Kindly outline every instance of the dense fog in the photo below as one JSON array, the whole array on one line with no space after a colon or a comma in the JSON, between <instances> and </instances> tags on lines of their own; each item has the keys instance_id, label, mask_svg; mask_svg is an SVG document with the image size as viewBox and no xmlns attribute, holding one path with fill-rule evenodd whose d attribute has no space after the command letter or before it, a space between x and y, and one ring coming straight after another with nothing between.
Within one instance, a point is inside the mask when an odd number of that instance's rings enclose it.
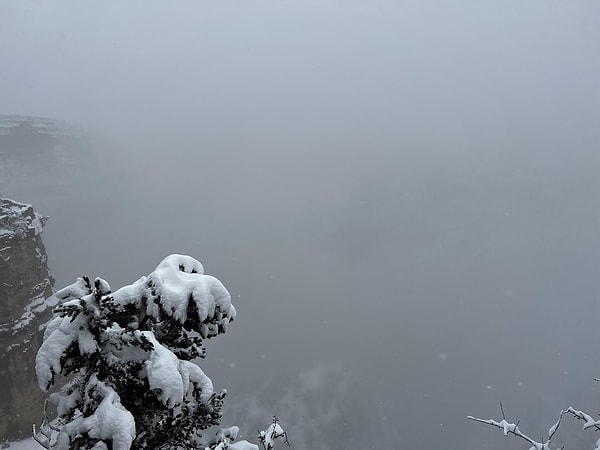
<instances>
[{"instance_id":1,"label":"dense fog","mask_svg":"<svg viewBox=\"0 0 600 450\"><path fill-rule=\"evenodd\" d=\"M51 181L37 182L31 174L0 181L0 194L32 205L50 218L43 235L58 288L82 275L103 276L114 289L149 273L170 252L193 255L230 290L239 315L226 334L207 343L208 357L200 363L217 388L228 388L224 421L238 424L248 440L277 413L296 449L388 448L473 450L526 448L525 443L465 419L468 414L500 419L499 402L524 431L541 437L568 405L600 411L600 389L592 382L600 373L596 328L600 291L600 4L592 1L398 1L116 2L43 2L10 0L0 3L0 114L21 114L64 119L81 128L92 143L80 163L68 165ZM600 436L575 432L577 426L567 420L562 434L580 445Z\"/></svg>"}]
</instances>

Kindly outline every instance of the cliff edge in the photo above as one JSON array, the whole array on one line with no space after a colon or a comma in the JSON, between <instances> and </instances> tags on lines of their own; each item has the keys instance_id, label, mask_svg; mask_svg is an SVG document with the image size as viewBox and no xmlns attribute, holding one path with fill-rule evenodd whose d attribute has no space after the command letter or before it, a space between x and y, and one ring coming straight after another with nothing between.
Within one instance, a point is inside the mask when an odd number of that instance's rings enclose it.
<instances>
[{"instance_id":1,"label":"cliff edge","mask_svg":"<svg viewBox=\"0 0 600 450\"><path fill-rule=\"evenodd\" d=\"M45 396L38 388L34 367L35 354L41 343L41 326L49 319L55 299L52 294L54 281L47 266L47 255L40 235L47 218L35 212L32 206L7 199L0 199L0 383L3 387L3 395L0 399L0 440L25 436L31 434L31 425L40 421Z\"/></svg>"}]
</instances>

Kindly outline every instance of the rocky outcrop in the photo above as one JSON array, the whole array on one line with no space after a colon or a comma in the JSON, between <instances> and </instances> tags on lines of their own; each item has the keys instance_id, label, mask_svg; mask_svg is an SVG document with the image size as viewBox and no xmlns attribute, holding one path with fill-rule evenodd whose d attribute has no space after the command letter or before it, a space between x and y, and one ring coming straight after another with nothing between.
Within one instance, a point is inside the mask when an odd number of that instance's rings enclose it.
<instances>
[{"instance_id":1,"label":"rocky outcrop","mask_svg":"<svg viewBox=\"0 0 600 450\"><path fill-rule=\"evenodd\" d=\"M40 327L49 319L51 307L54 302L52 294L54 281L47 266L47 256L40 234L47 218L34 212L33 208L29 205L6 199L0 199L0 382L3 394L0 398L0 439L13 438L30 434L32 423L39 422L45 396L38 388L34 367L35 354L41 343L41 334Z\"/></svg>"},{"instance_id":2,"label":"rocky outcrop","mask_svg":"<svg viewBox=\"0 0 600 450\"><path fill-rule=\"evenodd\" d=\"M32 116L0 115L0 197L4 196L26 198L33 202L47 191L59 189L72 183L83 166L90 164L91 150L91 140L84 132L68 122Z\"/></svg>"}]
</instances>

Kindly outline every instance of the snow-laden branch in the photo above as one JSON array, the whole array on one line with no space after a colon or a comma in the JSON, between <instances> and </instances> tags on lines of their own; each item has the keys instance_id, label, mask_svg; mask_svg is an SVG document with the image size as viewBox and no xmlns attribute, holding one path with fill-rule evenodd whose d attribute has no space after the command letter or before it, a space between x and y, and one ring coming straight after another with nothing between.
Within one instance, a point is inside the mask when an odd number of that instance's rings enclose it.
<instances>
[{"instance_id":1,"label":"snow-laden branch","mask_svg":"<svg viewBox=\"0 0 600 450\"><path fill-rule=\"evenodd\" d=\"M226 428L220 429L213 440L206 446L204 450L259 450L258 446L245 441L234 442L237 438L239 431L238 426ZM259 430L258 439L263 450L273 450L277 441L281 441L289 447L290 445L287 434L278 422L279 422L278 416L274 416L271 425L264 431Z\"/></svg>"},{"instance_id":2,"label":"snow-laden branch","mask_svg":"<svg viewBox=\"0 0 600 450\"><path fill-rule=\"evenodd\" d=\"M113 388L98 380L96 376L92 376L87 387L88 390L94 390L100 402L92 414L88 416L80 415L63 427L58 434L56 445L52 448L65 449L71 449L71 436L88 435L92 439L97 439L104 442L112 442L112 449L129 449L136 435L136 427L134 417L121 403L120 397Z\"/></svg>"},{"instance_id":3,"label":"snow-laden branch","mask_svg":"<svg viewBox=\"0 0 600 450\"><path fill-rule=\"evenodd\" d=\"M570 414L574 416L577 420L584 421L583 430L586 430L590 428L594 428L596 430L600 430L600 420L595 420L588 414L582 411L577 410L570 406L565 412Z\"/></svg>"},{"instance_id":4,"label":"snow-laden branch","mask_svg":"<svg viewBox=\"0 0 600 450\"><path fill-rule=\"evenodd\" d=\"M54 309L54 316L45 329L43 342L36 357L36 371L40 388L47 392L59 374L70 377L61 390L49 395L63 423L59 432L43 425L43 433L35 433L40 443L54 449L100 448L111 440L114 450L126 450L133 446L137 448L167 448L169 443L182 448L192 448L200 430L220 424L221 408L226 391L214 392L212 381L191 359L204 356L203 340L224 333L236 314L230 295L218 279L205 274L201 263L189 256L171 255L164 259L151 274L113 293L105 280L97 277L92 284L87 276L81 278L55 295L63 302Z\"/></svg>"},{"instance_id":5,"label":"snow-laden branch","mask_svg":"<svg viewBox=\"0 0 600 450\"><path fill-rule=\"evenodd\" d=\"M502 412L502 420L498 421L491 419L483 419L472 416L468 416L467 419L475 421L496 427L502 429L505 436L512 435L520 438L531 444L530 450L552 450L551 446L552 440L558 429L565 413L571 411L561 411L557 421L548 431L547 439L542 438L542 440L538 441L523 433L519 428L519 421L516 423L512 423L506 420L502 403L499 404Z\"/></svg>"},{"instance_id":6,"label":"snow-laden branch","mask_svg":"<svg viewBox=\"0 0 600 450\"><path fill-rule=\"evenodd\" d=\"M287 434L279 424L279 419L277 416L273 416L273 420L271 424L267 429L263 431L259 431L258 439L264 450L272 450L274 447L277 440L281 441L289 447L290 445Z\"/></svg>"},{"instance_id":7,"label":"snow-laden branch","mask_svg":"<svg viewBox=\"0 0 600 450\"><path fill-rule=\"evenodd\" d=\"M561 411L557 422L549 429L547 439L543 439L538 441L523 433L519 428L519 422L513 423L507 421L503 410L502 403L500 403L502 414L502 421L497 421L490 419L483 419L471 416L466 417L470 420L472 420L502 429L505 436L512 435L521 438L533 446L528 450L551 450L552 440L558 430L564 415L571 415L579 421L583 422L583 430L593 429L600 432L600 420L596 420L589 414L571 407ZM600 450L600 439L597 439L595 450Z\"/></svg>"},{"instance_id":8,"label":"snow-laden branch","mask_svg":"<svg viewBox=\"0 0 600 450\"><path fill-rule=\"evenodd\" d=\"M208 446L204 447L204 450L259 450L258 446L252 444L245 440L236 442L233 442L237 439L239 432L239 427L235 426L219 429L214 439L208 443Z\"/></svg>"}]
</instances>

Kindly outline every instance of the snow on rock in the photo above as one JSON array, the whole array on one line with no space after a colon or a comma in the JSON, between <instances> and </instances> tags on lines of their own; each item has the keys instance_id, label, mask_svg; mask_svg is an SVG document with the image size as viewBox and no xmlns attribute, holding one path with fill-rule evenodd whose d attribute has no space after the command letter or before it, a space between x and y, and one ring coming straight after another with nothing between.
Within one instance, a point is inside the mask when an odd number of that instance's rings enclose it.
<instances>
[{"instance_id":1,"label":"snow on rock","mask_svg":"<svg viewBox=\"0 0 600 450\"><path fill-rule=\"evenodd\" d=\"M47 257L40 234L48 218L35 212L31 205L0 197L0 278L2 282L0 286L0 322L0 331L10 328L14 331L22 328L28 325L45 310L44 299L52 295L52 285L54 281L47 267Z\"/></svg>"},{"instance_id":2,"label":"snow on rock","mask_svg":"<svg viewBox=\"0 0 600 450\"><path fill-rule=\"evenodd\" d=\"M48 218L35 212L30 204L21 203L10 199L0 198L0 237L17 235L22 236L35 236L41 233ZM2 250L4 250L4 246L1 246Z\"/></svg>"},{"instance_id":3,"label":"snow on rock","mask_svg":"<svg viewBox=\"0 0 600 450\"><path fill-rule=\"evenodd\" d=\"M35 321L39 319L39 316L57 304L58 300L55 295L51 295L49 298L41 297L35 298L28 304L24 308L22 316L11 324L11 328L13 332L29 326ZM39 323L38 328L39 331L44 327L44 323Z\"/></svg>"},{"instance_id":4,"label":"snow on rock","mask_svg":"<svg viewBox=\"0 0 600 450\"><path fill-rule=\"evenodd\" d=\"M38 383L32 368L35 363L35 354L41 343L41 328L51 316L50 310L58 300L52 295L54 281L48 267L48 260L41 234L46 218L34 211L31 205L0 197L0 365L3 375L4 394L0 400L0 436L7 438L16 438L29 435L32 421L38 420L44 399L42 394L37 388ZM5 184L5 178L0 172L0 181ZM4 158L0 157L0 167L5 163ZM0 143L0 154L4 151Z\"/></svg>"}]
</instances>

